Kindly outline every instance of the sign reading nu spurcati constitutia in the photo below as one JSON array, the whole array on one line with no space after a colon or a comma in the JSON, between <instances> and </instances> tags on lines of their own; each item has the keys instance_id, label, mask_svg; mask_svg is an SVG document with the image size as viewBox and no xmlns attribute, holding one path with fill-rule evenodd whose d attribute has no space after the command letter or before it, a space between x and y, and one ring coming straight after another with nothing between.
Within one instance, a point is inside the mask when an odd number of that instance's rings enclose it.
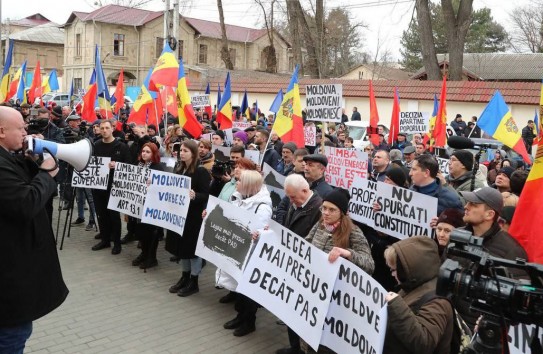
<instances>
[{"instance_id":1,"label":"sign reading nu spurcati constitutia","mask_svg":"<svg viewBox=\"0 0 543 354\"><path fill-rule=\"evenodd\" d=\"M306 85L306 112L307 120L314 121L341 123L342 111L342 84L324 84L320 85Z\"/></svg>"}]
</instances>

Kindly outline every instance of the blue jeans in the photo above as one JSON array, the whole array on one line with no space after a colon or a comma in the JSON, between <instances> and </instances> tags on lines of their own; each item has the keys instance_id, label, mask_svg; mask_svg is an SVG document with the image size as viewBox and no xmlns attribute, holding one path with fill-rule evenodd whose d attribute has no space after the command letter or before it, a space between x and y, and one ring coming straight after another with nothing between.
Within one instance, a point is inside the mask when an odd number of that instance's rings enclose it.
<instances>
[{"instance_id":1,"label":"blue jeans","mask_svg":"<svg viewBox=\"0 0 543 354\"><path fill-rule=\"evenodd\" d=\"M188 259L182 259L180 260L181 266L183 272L189 272L193 276L198 276L200 273L202 269L202 258L198 257L194 257L196 258Z\"/></svg>"},{"instance_id":2,"label":"blue jeans","mask_svg":"<svg viewBox=\"0 0 543 354\"><path fill-rule=\"evenodd\" d=\"M85 219L84 208L86 201L89 205L89 222L95 222L95 211L93 198L91 189L76 188L77 194L78 218Z\"/></svg>"},{"instance_id":3,"label":"blue jeans","mask_svg":"<svg viewBox=\"0 0 543 354\"><path fill-rule=\"evenodd\" d=\"M32 321L24 324L12 327L0 327L0 354L22 354L24 350L26 342L30 336L32 332Z\"/></svg>"}]
</instances>

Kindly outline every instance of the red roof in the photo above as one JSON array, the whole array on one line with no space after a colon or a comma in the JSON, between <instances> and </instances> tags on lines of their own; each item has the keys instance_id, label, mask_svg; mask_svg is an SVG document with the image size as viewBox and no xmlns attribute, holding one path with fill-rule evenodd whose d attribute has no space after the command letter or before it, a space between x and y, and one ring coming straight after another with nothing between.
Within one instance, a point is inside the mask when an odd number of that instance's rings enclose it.
<instances>
[{"instance_id":1,"label":"red roof","mask_svg":"<svg viewBox=\"0 0 543 354\"><path fill-rule=\"evenodd\" d=\"M539 105L541 90L541 84L528 82L495 82L473 81L452 81L447 83L447 101L483 103L489 102L495 91L499 90L508 104ZM439 95L441 89L442 81L404 80L400 81L374 80L373 84L376 97L393 99L393 87L398 87L401 99L424 100L433 100L434 94ZM231 91L236 92L244 92L245 88L248 92L276 94L280 88L285 91L289 83L289 78L267 78L265 80L245 79L237 79L232 81ZM369 97L369 80L344 80L300 79L300 93L305 95L305 86L309 84L330 83L343 84L343 97ZM205 89L207 82L191 81L190 90L201 91ZM222 86L224 82L210 81L211 87L217 87L218 82Z\"/></svg>"},{"instance_id":2,"label":"red roof","mask_svg":"<svg viewBox=\"0 0 543 354\"><path fill-rule=\"evenodd\" d=\"M28 27L32 27L37 26L51 22L51 21L46 18L42 15L38 13L35 14L22 19L9 21L11 25Z\"/></svg>"},{"instance_id":3,"label":"red roof","mask_svg":"<svg viewBox=\"0 0 543 354\"><path fill-rule=\"evenodd\" d=\"M228 40L239 42L252 42L263 36L267 33L266 29L256 29L226 24L226 31ZM220 23L211 21L192 18L183 17L191 27L193 27L200 35L207 37L221 39L221 30Z\"/></svg>"},{"instance_id":4,"label":"red roof","mask_svg":"<svg viewBox=\"0 0 543 354\"><path fill-rule=\"evenodd\" d=\"M121 25L136 26L141 26L163 15L163 13L158 11L152 11L110 4L89 13L81 12L72 12L72 15L68 21L69 23L74 15L84 21L94 21Z\"/></svg>"}]
</instances>

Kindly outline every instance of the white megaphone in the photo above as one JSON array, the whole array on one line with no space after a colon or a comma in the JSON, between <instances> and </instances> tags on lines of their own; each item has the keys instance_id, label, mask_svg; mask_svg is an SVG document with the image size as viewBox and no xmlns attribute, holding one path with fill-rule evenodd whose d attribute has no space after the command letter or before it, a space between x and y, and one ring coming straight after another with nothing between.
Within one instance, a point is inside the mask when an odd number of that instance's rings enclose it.
<instances>
[{"instance_id":1,"label":"white megaphone","mask_svg":"<svg viewBox=\"0 0 543 354\"><path fill-rule=\"evenodd\" d=\"M88 166L92 153L92 144L88 139L84 139L76 143L70 144L60 144L50 141L43 140L28 136L26 137L27 147L27 153L32 154L40 154L47 152L57 158L67 162L71 165L79 172L83 171Z\"/></svg>"}]
</instances>

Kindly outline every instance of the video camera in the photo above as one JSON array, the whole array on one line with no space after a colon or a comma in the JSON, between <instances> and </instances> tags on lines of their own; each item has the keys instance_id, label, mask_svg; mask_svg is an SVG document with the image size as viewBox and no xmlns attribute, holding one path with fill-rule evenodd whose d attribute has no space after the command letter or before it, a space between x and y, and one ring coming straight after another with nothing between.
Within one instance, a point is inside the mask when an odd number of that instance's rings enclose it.
<instances>
[{"instance_id":1,"label":"video camera","mask_svg":"<svg viewBox=\"0 0 543 354\"><path fill-rule=\"evenodd\" d=\"M492 256L482 248L482 238L475 237L467 231L458 229L451 232L450 238L451 242L447 249L447 254L472 261L472 267L462 268L457 260L447 259L440 268L436 293L441 296L452 296L470 301L472 309L492 316L499 317L503 316L508 323L519 323L543 325L543 266L535 263L529 263L522 259L513 261ZM529 276L529 280L519 280L511 278L503 271L505 267L523 270Z\"/></svg>"},{"instance_id":2,"label":"video camera","mask_svg":"<svg viewBox=\"0 0 543 354\"><path fill-rule=\"evenodd\" d=\"M219 160L215 160L211 170L211 173L214 178L220 178L225 175L228 174L230 175L235 166L235 161L230 160L224 161Z\"/></svg>"},{"instance_id":3,"label":"video camera","mask_svg":"<svg viewBox=\"0 0 543 354\"><path fill-rule=\"evenodd\" d=\"M31 119L26 127L27 133L28 134L30 135L35 134L43 134L43 133L47 128L49 124L49 120L47 119Z\"/></svg>"}]
</instances>

